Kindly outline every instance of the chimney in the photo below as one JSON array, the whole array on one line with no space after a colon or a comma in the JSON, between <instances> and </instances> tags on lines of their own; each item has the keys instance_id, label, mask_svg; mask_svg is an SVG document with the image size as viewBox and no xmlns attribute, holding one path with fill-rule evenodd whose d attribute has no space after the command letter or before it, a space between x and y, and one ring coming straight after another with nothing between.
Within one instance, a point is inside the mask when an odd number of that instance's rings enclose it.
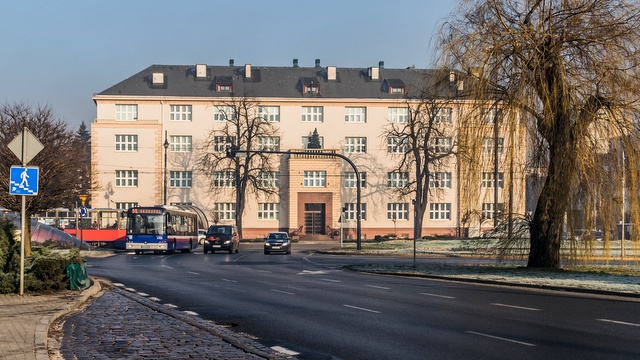
<instances>
[{"instance_id":1,"label":"chimney","mask_svg":"<svg viewBox=\"0 0 640 360\"><path fill-rule=\"evenodd\" d=\"M379 61L379 68L382 69L384 68L384 61Z\"/></svg>"},{"instance_id":2,"label":"chimney","mask_svg":"<svg viewBox=\"0 0 640 360\"><path fill-rule=\"evenodd\" d=\"M206 64L197 64L196 67L196 78L205 78L206 76Z\"/></svg>"},{"instance_id":3,"label":"chimney","mask_svg":"<svg viewBox=\"0 0 640 360\"><path fill-rule=\"evenodd\" d=\"M336 66L328 66L327 69L327 80L336 80L336 73L337 71Z\"/></svg>"},{"instance_id":4,"label":"chimney","mask_svg":"<svg viewBox=\"0 0 640 360\"><path fill-rule=\"evenodd\" d=\"M164 84L164 74L162 73L157 73L157 72L152 74L152 84L155 85L160 85Z\"/></svg>"},{"instance_id":5,"label":"chimney","mask_svg":"<svg viewBox=\"0 0 640 360\"><path fill-rule=\"evenodd\" d=\"M229 66L232 67L234 66L234 59L229 59Z\"/></svg>"},{"instance_id":6,"label":"chimney","mask_svg":"<svg viewBox=\"0 0 640 360\"><path fill-rule=\"evenodd\" d=\"M245 64L245 78L250 79L252 75L251 74L251 64Z\"/></svg>"},{"instance_id":7,"label":"chimney","mask_svg":"<svg viewBox=\"0 0 640 360\"><path fill-rule=\"evenodd\" d=\"M298 64L298 59L293 59L293 67L295 68L299 67Z\"/></svg>"},{"instance_id":8,"label":"chimney","mask_svg":"<svg viewBox=\"0 0 640 360\"><path fill-rule=\"evenodd\" d=\"M315 67L320 67L320 59L315 59Z\"/></svg>"},{"instance_id":9,"label":"chimney","mask_svg":"<svg viewBox=\"0 0 640 360\"><path fill-rule=\"evenodd\" d=\"M379 68L377 67L372 67L368 68L368 74L371 80L378 80L379 78Z\"/></svg>"},{"instance_id":10,"label":"chimney","mask_svg":"<svg viewBox=\"0 0 640 360\"><path fill-rule=\"evenodd\" d=\"M454 86L456 82L456 75L454 71L450 71L449 74L449 80L450 86Z\"/></svg>"}]
</instances>

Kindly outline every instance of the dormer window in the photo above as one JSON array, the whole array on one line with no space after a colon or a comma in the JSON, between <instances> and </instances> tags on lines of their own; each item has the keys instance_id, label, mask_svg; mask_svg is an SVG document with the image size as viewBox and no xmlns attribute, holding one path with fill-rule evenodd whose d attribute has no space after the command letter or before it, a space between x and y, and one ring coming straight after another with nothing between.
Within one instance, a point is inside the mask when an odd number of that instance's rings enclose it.
<instances>
[{"instance_id":1,"label":"dormer window","mask_svg":"<svg viewBox=\"0 0 640 360\"><path fill-rule=\"evenodd\" d=\"M390 94L404 94L405 92L405 85L403 81L399 79L386 79L384 85L385 83L386 92Z\"/></svg>"},{"instance_id":2,"label":"dormer window","mask_svg":"<svg viewBox=\"0 0 640 360\"><path fill-rule=\"evenodd\" d=\"M228 76L219 76L215 78L215 86L216 92L232 92L233 90L233 82L232 77Z\"/></svg>"},{"instance_id":3,"label":"dormer window","mask_svg":"<svg viewBox=\"0 0 640 360\"><path fill-rule=\"evenodd\" d=\"M317 79L315 78L300 78L300 83L299 81L300 88L303 94L318 94L320 91L320 85Z\"/></svg>"}]
</instances>

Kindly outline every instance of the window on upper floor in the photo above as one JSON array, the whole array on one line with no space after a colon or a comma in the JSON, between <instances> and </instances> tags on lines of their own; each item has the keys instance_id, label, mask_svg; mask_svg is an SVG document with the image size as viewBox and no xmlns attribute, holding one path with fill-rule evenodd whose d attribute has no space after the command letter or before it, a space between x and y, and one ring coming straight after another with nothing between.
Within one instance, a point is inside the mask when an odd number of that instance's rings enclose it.
<instances>
[{"instance_id":1,"label":"window on upper floor","mask_svg":"<svg viewBox=\"0 0 640 360\"><path fill-rule=\"evenodd\" d=\"M407 137L396 137L392 136L387 138L387 149L388 153L403 154L408 151L408 141Z\"/></svg>"},{"instance_id":2,"label":"window on upper floor","mask_svg":"<svg viewBox=\"0 0 640 360\"><path fill-rule=\"evenodd\" d=\"M430 203L429 216L430 220L451 220L451 203Z\"/></svg>"},{"instance_id":3,"label":"window on upper floor","mask_svg":"<svg viewBox=\"0 0 640 360\"><path fill-rule=\"evenodd\" d=\"M390 123L406 123L408 122L409 114L409 109L406 107L389 107L388 109L388 113L387 118Z\"/></svg>"},{"instance_id":4,"label":"window on upper floor","mask_svg":"<svg viewBox=\"0 0 640 360\"><path fill-rule=\"evenodd\" d=\"M192 105L170 105L170 121L192 121Z\"/></svg>"},{"instance_id":5,"label":"window on upper floor","mask_svg":"<svg viewBox=\"0 0 640 360\"><path fill-rule=\"evenodd\" d=\"M452 150L452 139L449 137L437 137L435 138L431 138L429 142L431 150L434 154L445 154Z\"/></svg>"},{"instance_id":6,"label":"window on upper floor","mask_svg":"<svg viewBox=\"0 0 640 360\"><path fill-rule=\"evenodd\" d=\"M452 176L451 172L430 172L429 187L432 188L451 188L452 186L451 184Z\"/></svg>"},{"instance_id":7,"label":"window on upper floor","mask_svg":"<svg viewBox=\"0 0 640 360\"><path fill-rule=\"evenodd\" d=\"M345 122L350 123L366 123L366 107L345 107Z\"/></svg>"},{"instance_id":8,"label":"window on upper floor","mask_svg":"<svg viewBox=\"0 0 640 360\"><path fill-rule=\"evenodd\" d=\"M344 206L344 219L347 220L357 220L357 203L345 203ZM366 203L361 203L360 212L361 216L360 219L362 220L366 220Z\"/></svg>"},{"instance_id":9,"label":"window on upper floor","mask_svg":"<svg viewBox=\"0 0 640 360\"><path fill-rule=\"evenodd\" d=\"M326 171L304 171L303 178L303 187L326 187Z\"/></svg>"},{"instance_id":10,"label":"window on upper floor","mask_svg":"<svg viewBox=\"0 0 640 360\"><path fill-rule=\"evenodd\" d=\"M171 135L170 138L170 145L169 150L172 152L192 152L192 136L182 135Z\"/></svg>"},{"instance_id":11,"label":"window on upper floor","mask_svg":"<svg viewBox=\"0 0 640 360\"><path fill-rule=\"evenodd\" d=\"M271 151L279 151L280 149L280 137L276 136L258 136L257 139L257 150L260 151L264 150Z\"/></svg>"},{"instance_id":12,"label":"window on upper floor","mask_svg":"<svg viewBox=\"0 0 640 360\"><path fill-rule=\"evenodd\" d=\"M230 149L233 144L235 144L235 137L229 136L214 136L214 151L219 152L225 152L229 149Z\"/></svg>"},{"instance_id":13,"label":"window on upper floor","mask_svg":"<svg viewBox=\"0 0 640 360\"><path fill-rule=\"evenodd\" d=\"M115 187L138 187L138 170L115 170Z\"/></svg>"},{"instance_id":14,"label":"window on upper floor","mask_svg":"<svg viewBox=\"0 0 640 360\"><path fill-rule=\"evenodd\" d=\"M128 210L129 208L138 207L138 202L115 202L115 208L118 210Z\"/></svg>"},{"instance_id":15,"label":"window on upper floor","mask_svg":"<svg viewBox=\"0 0 640 360\"><path fill-rule=\"evenodd\" d=\"M115 135L115 152L138 152L138 135Z\"/></svg>"},{"instance_id":16,"label":"window on upper floor","mask_svg":"<svg viewBox=\"0 0 640 360\"><path fill-rule=\"evenodd\" d=\"M235 175L235 171L214 171L212 175L213 181L213 186L219 188L227 188L236 186Z\"/></svg>"},{"instance_id":17,"label":"window on upper floor","mask_svg":"<svg viewBox=\"0 0 640 360\"><path fill-rule=\"evenodd\" d=\"M435 119L435 123L453 124L452 123L452 109L450 108L438 108L436 112Z\"/></svg>"},{"instance_id":18,"label":"window on upper floor","mask_svg":"<svg viewBox=\"0 0 640 360\"><path fill-rule=\"evenodd\" d=\"M258 220L279 220L279 216L280 204L278 203L258 203Z\"/></svg>"},{"instance_id":19,"label":"window on upper floor","mask_svg":"<svg viewBox=\"0 0 640 360\"><path fill-rule=\"evenodd\" d=\"M345 141L344 150L347 153L366 153L366 137L345 137Z\"/></svg>"},{"instance_id":20,"label":"window on upper floor","mask_svg":"<svg viewBox=\"0 0 640 360\"><path fill-rule=\"evenodd\" d=\"M493 172L483 172L482 175L482 187L485 188L494 188L495 184L495 180L494 182L495 177ZM503 188L504 186L504 173L499 171L498 176L498 182L497 184L499 188Z\"/></svg>"},{"instance_id":21,"label":"window on upper floor","mask_svg":"<svg viewBox=\"0 0 640 360\"><path fill-rule=\"evenodd\" d=\"M344 175L344 187L347 188L356 188L357 186L356 177L356 173L354 172L345 172ZM359 172L360 180L360 187L365 189L366 185L366 181L367 173L365 172Z\"/></svg>"},{"instance_id":22,"label":"window on upper floor","mask_svg":"<svg viewBox=\"0 0 640 360\"><path fill-rule=\"evenodd\" d=\"M260 187L265 188L274 188L278 187L278 183L279 175L277 172L273 171L260 171L257 176L257 182Z\"/></svg>"},{"instance_id":23,"label":"window on upper floor","mask_svg":"<svg viewBox=\"0 0 640 360\"><path fill-rule=\"evenodd\" d=\"M319 106L303 106L302 109L302 121L305 122L323 122L323 107Z\"/></svg>"},{"instance_id":24,"label":"window on upper floor","mask_svg":"<svg viewBox=\"0 0 640 360\"><path fill-rule=\"evenodd\" d=\"M115 104L115 120L138 120L138 104Z\"/></svg>"},{"instance_id":25,"label":"window on upper floor","mask_svg":"<svg viewBox=\"0 0 640 360\"><path fill-rule=\"evenodd\" d=\"M170 187L175 188L192 188L192 171L170 171Z\"/></svg>"},{"instance_id":26,"label":"window on upper floor","mask_svg":"<svg viewBox=\"0 0 640 360\"><path fill-rule=\"evenodd\" d=\"M280 120L280 106L259 106L258 109L259 116L265 121L270 122L279 122Z\"/></svg>"},{"instance_id":27,"label":"window on upper floor","mask_svg":"<svg viewBox=\"0 0 640 360\"><path fill-rule=\"evenodd\" d=\"M219 220L235 220L236 212L236 203L214 203L212 212L213 212L215 218Z\"/></svg>"},{"instance_id":28,"label":"window on upper floor","mask_svg":"<svg viewBox=\"0 0 640 360\"><path fill-rule=\"evenodd\" d=\"M494 150L494 138L490 137L485 137L482 141L482 152L485 154L493 154ZM504 139L502 138L498 138L497 145L497 151L499 154L503 153L504 143Z\"/></svg>"},{"instance_id":29,"label":"window on upper floor","mask_svg":"<svg viewBox=\"0 0 640 360\"><path fill-rule=\"evenodd\" d=\"M494 203L483 203L482 206L482 215L484 219L493 219L495 214L494 207ZM500 217L504 210L504 204L502 203L498 203L497 206L498 218Z\"/></svg>"},{"instance_id":30,"label":"window on upper floor","mask_svg":"<svg viewBox=\"0 0 640 360\"><path fill-rule=\"evenodd\" d=\"M409 180L409 173L407 172L388 172L387 175L387 187L390 188L402 188L408 186Z\"/></svg>"},{"instance_id":31,"label":"window on upper floor","mask_svg":"<svg viewBox=\"0 0 640 360\"><path fill-rule=\"evenodd\" d=\"M232 92L233 90L233 78L230 76L217 76L214 80L216 92Z\"/></svg>"},{"instance_id":32,"label":"window on upper floor","mask_svg":"<svg viewBox=\"0 0 640 360\"><path fill-rule=\"evenodd\" d=\"M235 120L236 116L235 108L232 106L223 105L219 105L214 107L214 121L231 121Z\"/></svg>"},{"instance_id":33,"label":"window on upper floor","mask_svg":"<svg viewBox=\"0 0 640 360\"><path fill-rule=\"evenodd\" d=\"M482 109L482 123L485 125L492 125L494 124L496 120L500 121L500 110L496 108L485 108L487 109Z\"/></svg>"},{"instance_id":34,"label":"window on upper floor","mask_svg":"<svg viewBox=\"0 0 640 360\"><path fill-rule=\"evenodd\" d=\"M387 220L409 220L409 203L387 203Z\"/></svg>"}]
</instances>

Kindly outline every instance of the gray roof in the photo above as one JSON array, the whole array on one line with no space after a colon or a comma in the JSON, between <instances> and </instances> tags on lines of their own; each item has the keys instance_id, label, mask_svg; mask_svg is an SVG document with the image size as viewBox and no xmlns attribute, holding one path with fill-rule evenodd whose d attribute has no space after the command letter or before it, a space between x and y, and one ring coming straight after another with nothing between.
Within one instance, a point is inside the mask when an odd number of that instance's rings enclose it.
<instances>
[{"instance_id":1,"label":"gray roof","mask_svg":"<svg viewBox=\"0 0 640 360\"><path fill-rule=\"evenodd\" d=\"M437 71L411 68L401 69L379 68L379 76L377 80L371 79L367 68L336 68L336 80L327 80L327 67L277 67L251 66L251 78L245 78L245 66L206 66L206 77L196 78L196 65L153 65L97 94L101 96L180 97L203 97L218 98L246 96L260 98L276 97L287 98L329 98L390 99L419 97L419 89L424 89L427 82L433 82ZM302 84L318 84L320 89L318 93L302 93ZM404 84L406 94L390 93L388 87L396 84ZM162 73L164 77L164 85L152 84L153 73ZM231 83L233 91L216 91L216 83L225 85Z\"/></svg>"}]
</instances>

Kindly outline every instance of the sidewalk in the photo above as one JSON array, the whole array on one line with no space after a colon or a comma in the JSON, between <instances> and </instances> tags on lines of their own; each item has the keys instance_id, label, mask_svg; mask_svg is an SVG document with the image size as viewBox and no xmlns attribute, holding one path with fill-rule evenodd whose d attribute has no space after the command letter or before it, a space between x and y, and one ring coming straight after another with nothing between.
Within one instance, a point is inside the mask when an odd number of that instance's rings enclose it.
<instances>
[{"instance_id":1,"label":"sidewalk","mask_svg":"<svg viewBox=\"0 0 640 360\"><path fill-rule=\"evenodd\" d=\"M82 293L66 291L55 295L32 295L0 294L0 358L10 360L44 360L49 359L47 348L47 333L50 322L72 310L91 296L96 294L100 289L100 285L96 284Z\"/></svg>"},{"instance_id":2,"label":"sidewalk","mask_svg":"<svg viewBox=\"0 0 640 360\"><path fill-rule=\"evenodd\" d=\"M214 359L295 359L290 355L277 352L250 339L209 321L171 309L119 288L103 289L102 284L109 288L108 281L91 278L94 285L82 292L65 291L57 295L32 295L0 294L0 359L15 360L82 359L86 358L115 359L207 358ZM56 320L65 315L69 315L65 320L65 329L60 329Z\"/></svg>"}]
</instances>

